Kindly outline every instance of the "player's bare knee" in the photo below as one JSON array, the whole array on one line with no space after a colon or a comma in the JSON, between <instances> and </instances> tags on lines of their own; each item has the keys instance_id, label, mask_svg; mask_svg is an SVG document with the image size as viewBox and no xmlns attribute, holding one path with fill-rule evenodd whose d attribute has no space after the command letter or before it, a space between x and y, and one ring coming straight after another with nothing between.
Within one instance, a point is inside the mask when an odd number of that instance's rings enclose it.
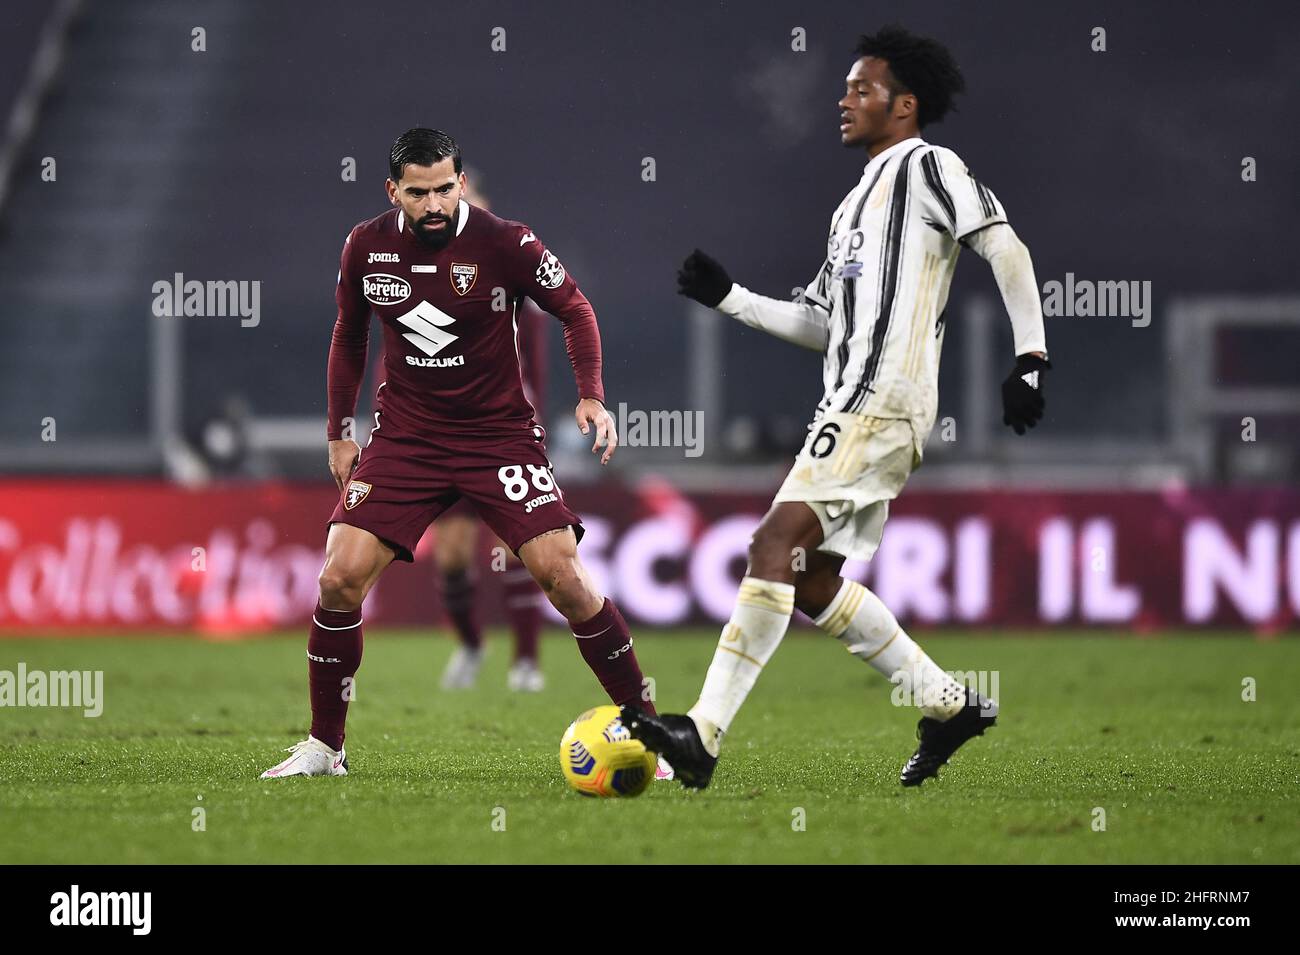
<instances>
[{"instance_id":1,"label":"player's bare knee","mask_svg":"<svg viewBox=\"0 0 1300 955\"><path fill-rule=\"evenodd\" d=\"M548 576L551 585L549 591L564 598L581 588L581 578L573 561L567 561L557 561L550 569Z\"/></svg>"},{"instance_id":2,"label":"player's bare knee","mask_svg":"<svg viewBox=\"0 0 1300 955\"><path fill-rule=\"evenodd\" d=\"M364 597L364 587L359 579L338 568L328 567L322 571L318 580L321 606L327 609L338 610L350 610L359 608Z\"/></svg>"},{"instance_id":3,"label":"player's bare knee","mask_svg":"<svg viewBox=\"0 0 1300 955\"><path fill-rule=\"evenodd\" d=\"M535 562L528 567L535 581L545 594L550 597L557 592L562 585L564 578L563 562L558 560L551 560L539 565Z\"/></svg>"},{"instance_id":4,"label":"player's bare knee","mask_svg":"<svg viewBox=\"0 0 1300 955\"><path fill-rule=\"evenodd\" d=\"M796 574L794 582L795 588L795 605L802 612L811 617L819 616L833 601L843 583L840 573L844 561L843 557L810 548L803 556L803 565Z\"/></svg>"},{"instance_id":5,"label":"player's bare knee","mask_svg":"<svg viewBox=\"0 0 1300 955\"><path fill-rule=\"evenodd\" d=\"M539 583L548 599L560 614L568 619L583 619L590 615L583 612L593 602L587 580L576 560L562 558L547 566L545 574L537 578Z\"/></svg>"},{"instance_id":6,"label":"player's bare knee","mask_svg":"<svg viewBox=\"0 0 1300 955\"><path fill-rule=\"evenodd\" d=\"M524 565L541 589L546 590L553 586L554 578L559 562L554 556L534 552L529 554L529 558Z\"/></svg>"},{"instance_id":7,"label":"player's bare knee","mask_svg":"<svg viewBox=\"0 0 1300 955\"><path fill-rule=\"evenodd\" d=\"M779 530L761 524L751 539L748 549L748 575L766 580L788 581L792 578L794 563L793 546Z\"/></svg>"}]
</instances>

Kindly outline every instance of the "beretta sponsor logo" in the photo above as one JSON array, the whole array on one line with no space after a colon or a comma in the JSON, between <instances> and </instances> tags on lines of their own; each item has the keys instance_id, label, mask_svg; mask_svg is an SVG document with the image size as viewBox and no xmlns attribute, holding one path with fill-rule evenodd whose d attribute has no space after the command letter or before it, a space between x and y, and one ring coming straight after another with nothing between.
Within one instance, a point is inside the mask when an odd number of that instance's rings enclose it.
<instances>
[{"instance_id":1,"label":"beretta sponsor logo","mask_svg":"<svg viewBox=\"0 0 1300 955\"><path fill-rule=\"evenodd\" d=\"M411 295L411 287L408 281L400 277L382 273L373 273L363 276L363 293L365 298L374 305L395 305L405 300Z\"/></svg>"}]
</instances>

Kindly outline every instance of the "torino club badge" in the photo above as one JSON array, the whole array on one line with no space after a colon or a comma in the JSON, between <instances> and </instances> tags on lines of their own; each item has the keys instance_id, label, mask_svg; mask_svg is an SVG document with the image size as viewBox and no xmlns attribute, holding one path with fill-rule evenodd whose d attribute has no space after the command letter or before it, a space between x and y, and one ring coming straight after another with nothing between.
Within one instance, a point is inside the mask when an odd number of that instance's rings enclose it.
<instances>
[{"instance_id":1,"label":"torino club badge","mask_svg":"<svg viewBox=\"0 0 1300 955\"><path fill-rule=\"evenodd\" d=\"M349 483L346 490L346 494L344 503L345 509L349 510L353 509L361 503L368 495L372 489L372 485L364 482L354 480Z\"/></svg>"},{"instance_id":2,"label":"torino club badge","mask_svg":"<svg viewBox=\"0 0 1300 955\"><path fill-rule=\"evenodd\" d=\"M477 275L477 264L452 263L449 274L454 290L460 295L466 295L474 285Z\"/></svg>"}]
</instances>

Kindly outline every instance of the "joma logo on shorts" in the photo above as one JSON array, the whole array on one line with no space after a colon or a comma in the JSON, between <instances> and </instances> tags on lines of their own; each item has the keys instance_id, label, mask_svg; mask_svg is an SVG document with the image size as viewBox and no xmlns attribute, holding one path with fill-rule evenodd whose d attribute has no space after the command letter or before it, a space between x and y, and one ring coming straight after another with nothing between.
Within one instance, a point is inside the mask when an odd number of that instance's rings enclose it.
<instances>
[{"instance_id":1,"label":"joma logo on shorts","mask_svg":"<svg viewBox=\"0 0 1300 955\"><path fill-rule=\"evenodd\" d=\"M554 502L558 499L554 493L548 493L534 498L527 502L525 506L525 514L530 513L535 508L545 504Z\"/></svg>"}]
</instances>

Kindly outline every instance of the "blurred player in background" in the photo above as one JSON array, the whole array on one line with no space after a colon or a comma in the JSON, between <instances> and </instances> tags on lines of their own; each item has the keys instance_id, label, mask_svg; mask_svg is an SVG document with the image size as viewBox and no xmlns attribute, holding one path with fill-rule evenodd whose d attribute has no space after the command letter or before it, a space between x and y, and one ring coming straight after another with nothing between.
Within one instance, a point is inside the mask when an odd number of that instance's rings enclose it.
<instances>
[{"instance_id":1,"label":"blurred player in background","mask_svg":"<svg viewBox=\"0 0 1300 955\"><path fill-rule=\"evenodd\" d=\"M462 498L442 515L436 523L434 557L444 609L459 642L442 675L443 689L468 689L475 685L483 657L483 643L479 612L479 534L481 521L468 501ZM538 692L544 689L544 678L539 666L539 637L542 624L541 594L530 573L509 549L496 537L492 548L495 556L498 548L506 554L502 577L504 612L514 637L514 657L507 676L507 686L512 691ZM547 316L528 299L520 303L517 316L520 366L525 397L538 414L544 409ZM464 198L470 205L490 211L491 207L478 175L468 175Z\"/></svg>"},{"instance_id":2,"label":"blurred player in background","mask_svg":"<svg viewBox=\"0 0 1300 955\"><path fill-rule=\"evenodd\" d=\"M517 305L527 295L560 320L579 395L574 419L606 464L618 446L614 423L604 406L601 344L594 311L562 264L530 228L471 205L462 197L467 184L459 146L438 129L412 128L392 146L387 193L393 209L353 228L343 248L336 292L338 310L329 357L327 431L330 469L341 495L329 522L325 560L307 648L312 722L309 738L291 747L289 756L262 777L345 775L344 726L363 649L361 604L393 559L408 561L429 524L463 496L523 563L574 632L584 658L615 703L641 701L644 683L626 622L614 604L597 590L576 552L583 528L557 485L545 452L544 434L523 391L515 323ZM348 430L365 369L370 312L378 314L384 329L384 379L376 390L375 424L363 453Z\"/></svg>"},{"instance_id":3,"label":"blurred player in background","mask_svg":"<svg viewBox=\"0 0 1300 955\"><path fill-rule=\"evenodd\" d=\"M633 735L667 758L685 786L703 789L711 779L725 732L783 638L795 607L909 694L923 714L918 726L919 746L900 773L903 786L918 785L936 773L958 747L993 724L998 708L942 671L901 627L876 594L839 574L845 559L870 560L879 545L889 506L919 463L936 415L938 372L949 286L961 247L970 247L990 264L1011 322L1017 362L1002 387L1004 422L1021 435L1041 418L1047 357L1041 308L1030 255L1007 221L1002 205L952 150L924 142L920 128L944 118L965 83L949 51L934 41L888 26L873 36L861 36L839 105L841 144L866 151L869 160L860 179L832 216L825 261L802 300L787 302L760 296L733 282L719 263L696 249L679 274L680 293L795 344L824 352L824 391L800 454L751 541L747 572L697 702L686 715L653 715L625 706L624 721Z\"/></svg>"}]
</instances>

